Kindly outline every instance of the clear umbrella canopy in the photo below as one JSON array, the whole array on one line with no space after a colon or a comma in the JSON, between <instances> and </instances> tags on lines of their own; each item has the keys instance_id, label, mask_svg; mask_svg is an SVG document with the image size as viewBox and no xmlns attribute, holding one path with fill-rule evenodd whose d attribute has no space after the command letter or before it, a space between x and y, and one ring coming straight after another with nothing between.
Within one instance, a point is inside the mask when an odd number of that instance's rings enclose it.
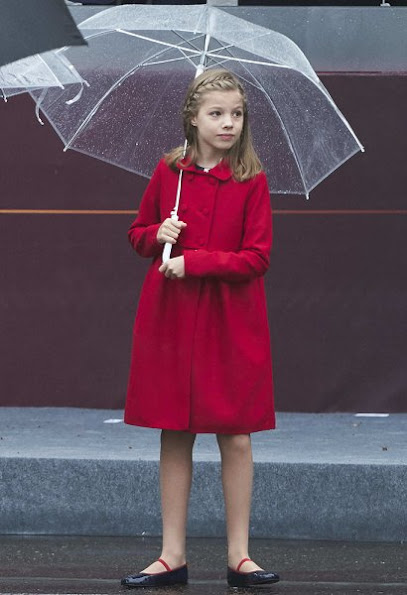
<instances>
[{"instance_id":1,"label":"clear umbrella canopy","mask_svg":"<svg viewBox=\"0 0 407 595\"><path fill-rule=\"evenodd\" d=\"M0 67L0 92L5 100L9 97L14 95L32 90L58 86L63 89L66 85L75 84L83 84L84 82L79 74L75 69L73 65L69 63L65 55L57 52L50 51L25 58Z\"/></svg>"},{"instance_id":2,"label":"clear umbrella canopy","mask_svg":"<svg viewBox=\"0 0 407 595\"><path fill-rule=\"evenodd\" d=\"M209 6L141 6L127 5L103 11L81 23L80 30L89 44L88 48L66 48L63 53L89 85L77 99L74 88L49 89L41 101L41 109L60 136L66 148L71 148L149 177L163 152L183 143L180 107L188 85L200 64L206 68L223 67L233 72L242 80L248 96L250 122L256 147L268 176L271 193L306 194L347 159L363 148L350 127L300 49L289 39L283 35ZM37 100L41 97L37 90L31 94Z\"/></svg>"}]
</instances>

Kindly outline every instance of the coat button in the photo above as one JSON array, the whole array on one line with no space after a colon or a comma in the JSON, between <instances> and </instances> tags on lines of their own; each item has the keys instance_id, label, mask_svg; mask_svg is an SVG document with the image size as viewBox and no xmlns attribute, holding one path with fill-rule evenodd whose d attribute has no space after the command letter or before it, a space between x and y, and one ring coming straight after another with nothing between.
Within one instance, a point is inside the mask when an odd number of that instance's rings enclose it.
<instances>
[{"instance_id":1,"label":"coat button","mask_svg":"<svg viewBox=\"0 0 407 595\"><path fill-rule=\"evenodd\" d=\"M209 213L209 209L206 207L205 206L202 210L202 212L206 217Z\"/></svg>"},{"instance_id":2,"label":"coat button","mask_svg":"<svg viewBox=\"0 0 407 595\"><path fill-rule=\"evenodd\" d=\"M204 238L201 236L199 236L198 240L198 244L199 246L203 246L204 244Z\"/></svg>"},{"instance_id":3,"label":"coat button","mask_svg":"<svg viewBox=\"0 0 407 595\"><path fill-rule=\"evenodd\" d=\"M209 179L209 183L212 185L215 185L216 184L216 180L214 178L210 177Z\"/></svg>"},{"instance_id":4,"label":"coat button","mask_svg":"<svg viewBox=\"0 0 407 595\"><path fill-rule=\"evenodd\" d=\"M186 205L182 205L184 206L181 206L180 211L183 213L185 213L188 209Z\"/></svg>"}]
</instances>

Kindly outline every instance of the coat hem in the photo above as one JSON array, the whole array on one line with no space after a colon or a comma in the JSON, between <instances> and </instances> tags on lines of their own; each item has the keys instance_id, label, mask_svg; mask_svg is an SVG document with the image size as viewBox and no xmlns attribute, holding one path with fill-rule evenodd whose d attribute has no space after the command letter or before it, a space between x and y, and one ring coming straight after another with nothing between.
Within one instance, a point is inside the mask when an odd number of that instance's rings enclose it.
<instances>
[{"instance_id":1,"label":"coat hem","mask_svg":"<svg viewBox=\"0 0 407 595\"><path fill-rule=\"evenodd\" d=\"M262 431L274 430L276 427L275 423L270 422L254 428L241 428L233 430L227 430L220 428L205 428L183 427L177 427L161 424L156 425L139 422L133 422L124 420L124 424L154 429L178 431L186 432L196 434L227 434L231 435L238 434L249 434Z\"/></svg>"}]
</instances>

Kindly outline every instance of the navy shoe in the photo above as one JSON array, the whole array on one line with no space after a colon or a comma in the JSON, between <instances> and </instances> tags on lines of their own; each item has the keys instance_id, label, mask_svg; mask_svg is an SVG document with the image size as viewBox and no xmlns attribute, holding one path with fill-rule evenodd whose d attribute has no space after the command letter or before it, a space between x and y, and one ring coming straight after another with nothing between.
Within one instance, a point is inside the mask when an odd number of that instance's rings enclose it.
<instances>
[{"instance_id":1,"label":"navy shoe","mask_svg":"<svg viewBox=\"0 0 407 595\"><path fill-rule=\"evenodd\" d=\"M154 574L144 573L140 573L128 576L121 579L121 585L131 588L144 587L158 587L176 585L181 584L185 585L188 581L188 576L187 563L172 570L163 559L159 558L158 561L162 563L166 570L162 572Z\"/></svg>"},{"instance_id":2,"label":"navy shoe","mask_svg":"<svg viewBox=\"0 0 407 595\"><path fill-rule=\"evenodd\" d=\"M261 570L257 570L250 572L239 572L240 568L245 561L249 561L251 558L243 558L235 571L228 566L227 573L227 582L230 587L250 587L259 585L276 583L280 580L279 575L273 572Z\"/></svg>"}]
</instances>

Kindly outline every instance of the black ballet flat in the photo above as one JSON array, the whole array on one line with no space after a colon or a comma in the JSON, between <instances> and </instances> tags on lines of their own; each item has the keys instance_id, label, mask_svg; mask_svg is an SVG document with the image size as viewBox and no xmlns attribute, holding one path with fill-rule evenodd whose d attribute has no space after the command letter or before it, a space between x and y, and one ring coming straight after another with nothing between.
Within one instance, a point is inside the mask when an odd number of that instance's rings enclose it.
<instances>
[{"instance_id":1,"label":"black ballet flat","mask_svg":"<svg viewBox=\"0 0 407 595\"><path fill-rule=\"evenodd\" d=\"M250 587L268 584L272 584L277 582L280 580L279 575L273 572L261 570L257 570L250 572L240 572L239 570L244 562L250 560L248 557L241 560L235 571L228 566L227 573L227 582L230 587Z\"/></svg>"},{"instance_id":2,"label":"black ballet flat","mask_svg":"<svg viewBox=\"0 0 407 595\"><path fill-rule=\"evenodd\" d=\"M177 585L185 585L188 581L188 574L187 563L172 570L165 561L160 558L157 560L162 563L166 569L165 571L156 574L140 573L134 575L130 575L121 579L121 585L131 588L146 587L159 587Z\"/></svg>"}]
</instances>

